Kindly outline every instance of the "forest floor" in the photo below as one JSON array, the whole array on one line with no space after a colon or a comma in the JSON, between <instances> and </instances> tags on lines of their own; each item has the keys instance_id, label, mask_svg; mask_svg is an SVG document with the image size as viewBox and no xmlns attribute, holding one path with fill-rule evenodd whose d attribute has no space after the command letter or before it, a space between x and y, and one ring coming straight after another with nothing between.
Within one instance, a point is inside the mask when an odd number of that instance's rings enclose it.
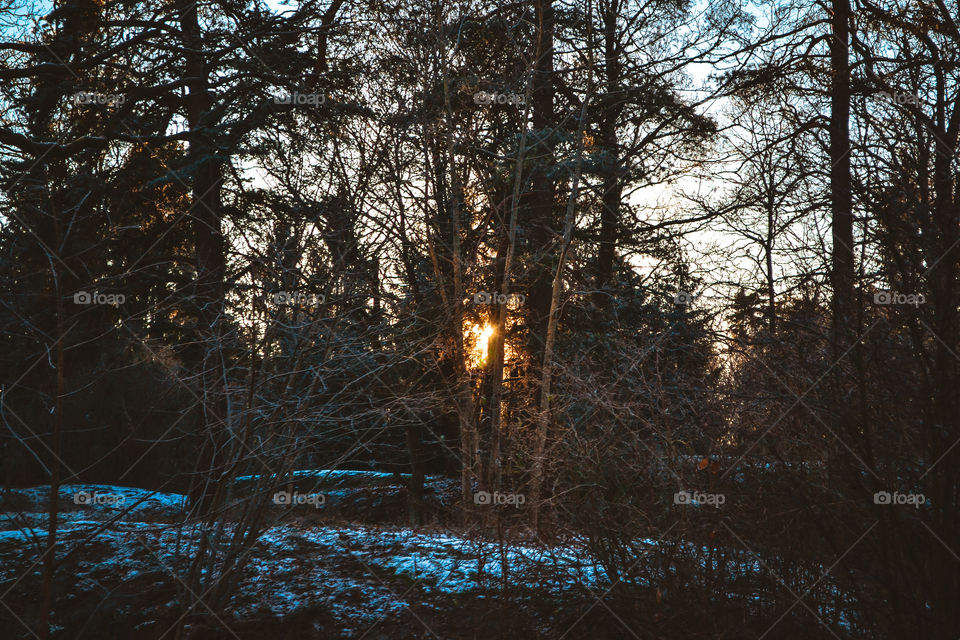
<instances>
[{"instance_id":1,"label":"forest floor","mask_svg":"<svg viewBox=\"0 0 960 640\"><path fill-rule=\"evenodd\" d=\"M234 588L225 609L216 616L186 616L198 638L299 638L394 640L413 638L639 638L618 621L601 599L608 588L602 571L589 562L577 541L552 545L514 539L508 543L438 525L414 528L399 526L406 516L404 487L386 474L340 476L334 486L327 486L325 505L272 506L274 523L258 538L240 572L228 578ZM178 603L198 602L181 578L189 567L199 535L198 527L183 523L183 495L108 485L65 485L60 488L57 553L60 564L54 584L56 609L52 638L174 638L169 630L184 612ZM46 536L48 487L3 490L0 527L0 612L4 638L36 638ZM435 512L443 507L453 486L436 478L428 484L427 504ZM230 537L236 524L227 519L222 536Z\"/></svg>"}]
</instances>

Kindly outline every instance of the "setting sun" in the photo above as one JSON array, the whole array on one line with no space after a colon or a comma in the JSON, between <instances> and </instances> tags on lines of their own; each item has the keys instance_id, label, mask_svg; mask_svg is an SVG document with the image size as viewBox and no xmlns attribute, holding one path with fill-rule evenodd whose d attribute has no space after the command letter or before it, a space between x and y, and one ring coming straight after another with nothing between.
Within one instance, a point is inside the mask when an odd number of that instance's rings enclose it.
<instances>
[{"instance_id":1,"label":"setting sun","mask_svg":"<svg viewBox=\"0 0 960 640\"><path fill-rule=\"evenodd\" d=\"M475 324L471 324L466 329L464 333L468 360L470 365L477 368L484 366L487 363L489 339L493 335L495 330L493 326L488 324L481 325Z\"/></svg>"}]
</instances>

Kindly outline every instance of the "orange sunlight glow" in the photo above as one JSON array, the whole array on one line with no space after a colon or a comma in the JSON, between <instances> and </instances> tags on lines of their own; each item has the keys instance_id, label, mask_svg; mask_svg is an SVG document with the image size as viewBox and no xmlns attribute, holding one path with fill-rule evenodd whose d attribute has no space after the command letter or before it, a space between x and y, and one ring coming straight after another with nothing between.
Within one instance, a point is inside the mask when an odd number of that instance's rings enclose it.
<instances>
[{"instance_id":1,"label":"orange sunlight glow","mask_svg":"<svg viewBox=\"0 0 960 640\"><path fill-rule=\"evenodd\" d=\"M489 340L494 332L494 327L488 324L480 325L472 323L466 327L464 334L468 361L468 365L477 368L485 366L487 362Z\"/></svg>"}]
</instances>

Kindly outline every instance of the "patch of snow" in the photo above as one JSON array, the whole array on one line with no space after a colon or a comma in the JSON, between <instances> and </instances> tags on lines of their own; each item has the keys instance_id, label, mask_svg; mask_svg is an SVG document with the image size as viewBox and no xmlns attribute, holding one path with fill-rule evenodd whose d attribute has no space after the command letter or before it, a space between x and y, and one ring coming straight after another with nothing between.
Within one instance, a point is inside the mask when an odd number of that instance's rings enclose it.
<instances>
[{"instance_id":1,"label":"patch of snow","mask_svg":"<svg viewBox=\"0 0 960 640\"><path fill-rule=\"evenodd\" d=\"M166 516L172 516L182 513L186 504L186 497L182 494L161 492L125 486L98 484L66 484L58 486L58 496L60 500L84 510L103 510L115 512L130 508L130 514L138 514L150 512ZM44 508L49 498L50 488L48 484L34 487L6 490L5 493L22 496L36 508Z\"/></svg>"}]
</instances>

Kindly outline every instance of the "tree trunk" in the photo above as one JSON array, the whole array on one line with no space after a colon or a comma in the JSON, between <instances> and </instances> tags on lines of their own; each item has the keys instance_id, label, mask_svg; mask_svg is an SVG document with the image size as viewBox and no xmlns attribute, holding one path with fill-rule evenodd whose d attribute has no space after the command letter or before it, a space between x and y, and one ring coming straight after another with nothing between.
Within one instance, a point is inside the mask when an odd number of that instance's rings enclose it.
<instances>
[{"instance_id":1,"label":"tree trunk","mask_svg":"<svg viewBox=\"0 0 960 640\"><path fill-rule=\"evenodd\" d=\"M44 640L49 637L53 614L53 580L57 565L56 546L58 523L59 491L61 479L61 463L63 420L63 399L65 391L65 367L64 350L65 330L63 302L65 293L62 287L62 279L67 276L59 270L58 258L51 256L51 266L55 295L57 340L55 345L56 365L54 416L52 423L52 439L50 450L52 455L48 515L48 526L46 550L43 557L44 561L41 594L41 622L40 637ZM59 248L63 246L63 241L60 220L60 207L54 203L53 220L56 240L55 247Z\"/></svg>"},{"instance_id":2,"label":"tree trunk","mask_svg":"<svg viewBox=\"0 0 960 640\"><path fill-rule=\"evenodd\" d=\"M554 235L554 207L556 180L551 174L556 120L554 112L555 89L554 82L554 11L551 0L534 0L537 41L534 70L532 76L532 109L534 134L537 138L533 146L533 158L532 188L528 198L529 221L526 227L531 256L530 276L527 280L526 322L528 333L528 352L531 362L541 362L542 358L550 300L550 285L552 277L550 246Z\"/></svg>"},{"instance_id":3,"label":"tree trunk","mask_svg":"<svg viewBox=\"0 0 960 640\"><path fill-rule=\"evenodd\" d=\"M830 136L832 240L832 263L831 282L833 289L833 328L834 352L837 357L845 353L852 340L852 307L854 295L853 226L849 127L850 105L849 31L850 13L849 0L834 0L831 22L832 32L830 43L832 85L831 90Z\"/></svg>"},{"instance_id":4,"label":"tree trunk","mask_svg":"<svg viewBox=\"0 0 960 640\"><path fill-rule=\"evenodd\" d=\"M604 27L604 44L605 94L602 104L602 119L600 125L601 141L604 151L610 157L604 174L601 201L600 231L595 284L597 291L594 297L595 303L602 309L608 308L610 301L610 288L614 278L615 256L622 195L622 182L620 178L620 156L616 125L622 108L620 93L621 72L620 53L617 41L617 18L620 6L619 0L615 0L602 8Z\"/></svg>"},{"instance_id":5,"label":"tree trunk","mask_svg":"<svg viewBox=\"0 0 960 640\"><path fill-rule=\"evenodd\" d=\"M565 213L562 242L552 283L539 393L540 400L535 437L533 460L530 481L531 526L534 531L539 531L541 522L541 500L546 464L546 445L550 424L550 395L552 379L553 356L560 306L560 295L562 287L564 265L571 242L573 228L575 224L575 213L583 162L585 129L586 124L587 108L591 97L592 79L591 74L583 101L578 123L577 136L576 165L573 176ZM594 66L590 55L590 70Z\"/></svg>"},{"instance_id":6,"label":"tree trunk","mask_svg":"<svg viewBox=\"0 0 960 640\"><path fill-rule=\"evenodd\" d=\"M201 330L205 343L202 364L202 443L198 466L202 481L196 481L191 490L191 502L201 515L209 510L216 492L220 473L223 469L226 426L226 401L224 384L223 353L224 342L223 327L225 262L221 198L221 162L208 130L213 124L211 111L214 102L209 87L209 74L196 4L181 0L178 7L186 60L186 73L188 77L187 118L190 129L189 156L196 167L192 182L192 198L191 215L195 232L196 287L195 292Z\"/></svg>"},{"instance_id":7,"label":"tree trunk","mask_svg":"<svg viewBox=\"0 0 960 640\"><path fill-rule=\"evenodd\" d=\"M423 524L424 514L423 506L424 484L425 479L423 454L422 435L420 425L408 423L405 428L407 447L410 459L411 477L408 485L409 495L409 507L410 525L414 527Z\"/></svg>"},{"instance_id":8,"label":"tree trunk","mask_svg":"<svg viewBox=\"0 0 960 640\"><path fill-rule=\"evenodd\" d=\"M956 549L960 543L960 509L958 503L958 490L960 486L960 448L955 446L960 428L960 405L956 389L960 381L956 351L959 334L957 288L960 257L960 203L954 195L954 182L951 177L951 164L957 152L955 123L950 132L941 124L935 137L934 180L936 192L933 215L938 232L935 253L938 260L930 272L934 330L937 337L934 371L933 425L927 425L929 447L924 453L928 463L938 460L931 479L933 486L934 524L937 534L950 549ZM960 591L960 577L953 558L947 553L941 553L942 562L935 564L936 578L932 605L938 631L945 637L955 637L960 629L960 610L955 606ZM938 547L938 553L947 551Z\"/></svg>"}]
</instances>

